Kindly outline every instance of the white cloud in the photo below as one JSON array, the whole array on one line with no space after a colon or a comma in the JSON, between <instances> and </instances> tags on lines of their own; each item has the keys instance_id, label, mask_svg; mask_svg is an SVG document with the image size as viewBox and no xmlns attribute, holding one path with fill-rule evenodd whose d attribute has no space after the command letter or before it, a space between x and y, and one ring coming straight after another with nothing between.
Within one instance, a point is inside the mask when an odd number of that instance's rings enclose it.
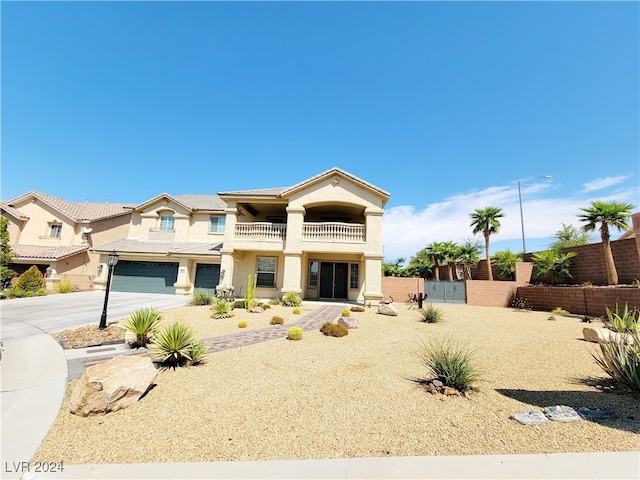
<instances>
[{"instance_id":1,"label":"white cloud","mask_svg":"<svg viewBox=\"0 0 640 480\"><path fill-rule=\"evenodd\" d=\"M620 176L599 178L583 184L583 192L587 193L590 192L600 190L621 183L629 177L622 175L618 175Z\"/></svg>"}]
</instances>

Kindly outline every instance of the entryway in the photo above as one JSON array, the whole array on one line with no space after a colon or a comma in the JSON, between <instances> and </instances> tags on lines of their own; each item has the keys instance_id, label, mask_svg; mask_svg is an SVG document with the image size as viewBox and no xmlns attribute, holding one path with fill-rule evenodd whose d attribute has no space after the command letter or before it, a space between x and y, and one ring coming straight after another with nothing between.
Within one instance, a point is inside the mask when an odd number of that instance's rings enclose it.
<instances>
[{"instance_id":1,"label":"entryway","mask_svg":"<svg viewBox=\"0 0 640 480\"><path fill-rule=\"evenodd\" d=\"M340 262L321 262L320 267L320 286L319 297L322 299L337 299L346 300L348 297L348 263Z\"/></svg>"}]
</instances>

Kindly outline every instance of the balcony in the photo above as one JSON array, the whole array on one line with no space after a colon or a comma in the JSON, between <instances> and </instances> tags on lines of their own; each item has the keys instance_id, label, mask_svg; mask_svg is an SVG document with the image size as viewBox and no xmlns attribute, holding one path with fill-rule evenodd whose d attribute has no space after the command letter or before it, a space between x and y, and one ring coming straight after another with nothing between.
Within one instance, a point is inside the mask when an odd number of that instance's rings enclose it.
<instances>
[{"instance_id":1,"label":"balcony","mask_svg":"<svg viewBox=\"0 0 640 480\"><path fill-rule=\"evenodd\" d=\"M356 224L337 222L323 222L321 223L303 223L302 240L321 242L333 242L337 241L350 242L365 242L365 226L360 224Z\"/></svg>"},{"instance_id":2,"label":"balcony","mask_svg":"<svg viewBox=\"0 0 640 480\"><path fill-rule=\"evenodd\" d=\"M266 222L258 222L244 223L240 222L236 224L235 233L235 239L262 240L284 240L286 237L286 224L281 224Z\"/></svg>"},{"instance_id":3,"label":"balcony","mask_svg":"<svg viewBox=\"0 0 640 480\"><path fill-rule=\"evenodd\" d=\"M149 234L148 241L164 241L173 242L175 239L175 230L163 230L156 228L149 228Z\"/></svg>"}]
</instances>

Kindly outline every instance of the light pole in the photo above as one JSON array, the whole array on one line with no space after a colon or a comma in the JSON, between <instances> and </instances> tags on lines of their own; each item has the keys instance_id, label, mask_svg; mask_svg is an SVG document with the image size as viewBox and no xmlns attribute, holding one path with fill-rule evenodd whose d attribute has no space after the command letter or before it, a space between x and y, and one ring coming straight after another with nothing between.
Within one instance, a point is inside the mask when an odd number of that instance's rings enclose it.
<instances>
[{"instance_id":1,"label":"light pole","mask_svg":"<svg viewBox=\"0 0 640 480\"><path fill-rule=\"evenodd\" d=\"M116 264L118 263L119 257L114 249L107 257L107 263L109 268L107 275L107 282L106 286L104 304L99 326L99 330L104 330L106 327L108 298L109 294L112 276L113 270Z\"/></svg>"},{"instance_id":2,"label":"light pole","mask_svg":"<svg viewBox=\"0 0 640 480\"><path fill-rule=\"evenodd\" d=\"M553 178L549 175L545 175L543 176L539 176L533 177L523 180L517 180L518 188L520 214L522 234L523 255L526 253L525 238L524 222L522 202L521 189L521 183L528 182L526 181L542 178L548 179Z\"/></svg>"}]
</instances>

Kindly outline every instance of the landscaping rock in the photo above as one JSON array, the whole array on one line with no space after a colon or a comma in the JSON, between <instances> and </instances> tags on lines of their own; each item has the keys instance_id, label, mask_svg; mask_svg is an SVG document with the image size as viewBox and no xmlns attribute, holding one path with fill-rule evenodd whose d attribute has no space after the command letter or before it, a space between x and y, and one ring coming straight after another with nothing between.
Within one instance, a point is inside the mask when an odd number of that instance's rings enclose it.
<instances>
[{"instance_id":1,"label":"landscaping rock","mask_svg":"<svg viewBox=\"0 0 640 480\"><path fill-rule=\"evenodd\" d=\"M87 368L71 395L71 412L77 415L84 416L102 414L123 409L138 401L141 396L149 390L157 375L157 371L148 357L124 355Z\"/></svg>"},{"instance_id":2,"label":"landscaping rock","mask_svg":"<svg viewBox=\"0 0 640 480\"><path fill-rule=\"evenodd\" d=\"M255 306L248 310L248 312L253 313L263 313L264 311L265 310L261 307Z\"/></svg>"},{"instance_id":3,"label":"landscaping rock","mask_svg":"<svg viewBox=\"0 0 640 480\"><path fill-rule=\"evenodd\" d=\"M357 319L350 317L340 317L337 322L337 323L345 326L350 329L357 329L359 326L359 322Z\"/></svg>"},{"instance_id":4,"label":"landscaping rock","mask_svg":"<svg viewBox=\"0 0 640 480\"><path fill-rule=\"evenodd\" d=\"M393 305L389 304L382 304L378 306L378 310L377 313L379 314L391 316L396 316L398 315L398 311Z\"/></svg>"},{"instance_id":5,"label":"landscaping rock","mask_svg":"<svg viewBox=\"0 0 640 480\"><path fill-rule=\"evenodd\" d=\"M612 342L619 343L626 337L627 341L633 344L632 338L628 335L612 331L606 328L588 327L583 327L583 336L586 341L597 343L599 342L608 343Z\"/></svg>"}]
</instances>

